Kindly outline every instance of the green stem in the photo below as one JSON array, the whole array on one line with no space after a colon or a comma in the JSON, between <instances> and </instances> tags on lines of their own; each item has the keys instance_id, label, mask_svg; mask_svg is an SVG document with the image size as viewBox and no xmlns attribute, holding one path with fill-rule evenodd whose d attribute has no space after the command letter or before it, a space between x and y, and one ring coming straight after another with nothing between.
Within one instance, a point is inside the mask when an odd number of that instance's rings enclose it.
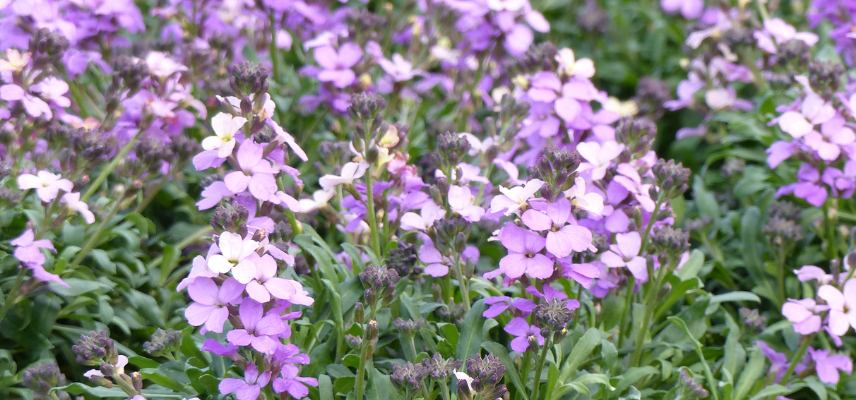
<instances>
[{"instance_id":1,"label":"green stem","mask_svg":"<svg viewBox=\"0 0 856 400\"><path fill-rule=\"evenodd\" d=\"M798 364L802 359L807 351L812 339L814 336L814 334L806 336L803 336L796 354L782 378L781 383L782 385L786 385L788 381L794 372Z\"/></svg>"},{"instance_id":2,"label":"green stem","mask_svg":"<svg viewBox=\"0 0 856 400\"><path fill-rule=\"evenodd\" d=\"M533 386L532 399L538 399L538 396L540 388L540 383L542 372L546 358L547 354L552 347L553 335L551 334L548 338L544 346L541 350L540 354L535 371Z\"/></svg>"},{"instance_id":3,"label":"green stem","mask_svg":"<svg viewBox=\"0 0 856 400\"><path fill-rule=\"evenodd\" d=\"M5 299L2 308L0 308L0 321L4 320L6 314L16 302L20 288L23 282L23 279L25 275L24 268L20 268L16 278L14 285Z\"/></svg>"},{"instance_id":4,"label":"green stem","mask_svg":"<svg viewBox=\"0 0 856 400\"><path fill-rule=\"evenodd\" d=\"M624 309L620 320L619 327L620 331L619 332L618 349L621 349L627 332L630 330L625 328L628 320L628 315L632 313L632 308L634 293L635 283L635 279L631 276L626 284L627 284L626 295L624 305Z\"/></svg>"},{"instance_id":5,"label":"green stem","mask_svg":"<svg viewBox=\"0 0 856 400\"><path fill-rule=\"evenodd\" d=\"M112 171L117 167L120 162L122 162L141 136L143 129L142 126L139 131L122 147L117 155L113 158L109 164L102 169L100 174L92 184L88 187L86 192L82 195L80 200L84 202L96 192L101 185L109 176Z\"/></svg>"},{"instance_id":6,"label":"green stem","mask_svg":"<svg viewBox=\"0 0 856 400\"><path fill-rule=\"evenodd\" d=\"M676 260L670 260L669 264L664 269L663 265L657 272L656 276L649 274L649 279L653 277L653 281L649 281L649 286L645 294L645 297L642 305L644 309L642 323L638 328L636 333L634 351L631 358L631 367L638 366L641 360L643 349L644 340L649 332L649 326L653 317L656 308L654 302L658 293L659 293L665 278L676 265ZM649 271L652 269L649 266Z\"/></svg>"},{"instance_id":7,"label":"green stem","mask_svg":"<svg viewBox=\"0 0 856 400\"><path fill-rule=\"evenodd\" d=\"M107 228L121 207L122 200L121 195L115 202L113 206L105 217L104 216L93 234L90 237L69 265L68 268L74 270L95 247L100 239L101 235Z\"/></svg>"}]
</instances>

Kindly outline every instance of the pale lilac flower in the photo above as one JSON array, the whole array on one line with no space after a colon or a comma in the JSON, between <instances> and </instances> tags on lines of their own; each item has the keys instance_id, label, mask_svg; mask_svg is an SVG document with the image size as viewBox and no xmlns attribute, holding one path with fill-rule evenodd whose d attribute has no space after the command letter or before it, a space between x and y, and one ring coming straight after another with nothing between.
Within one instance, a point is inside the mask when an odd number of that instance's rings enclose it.
<instances>
[{"instance_id":1,"label":"pale lilac flower","mask_svg":"<svg viewBox=\"0 0 856 400\"><path fill-rule=\"evenodd\" d=\"M545 239L536 233L509 223L502 230L499 236L502 245L510 252L499 261L500 270L508 277L514 279L518 278L524 274L532 278L543 279L549 278L553 273L554 262L540 252L545 248Z\"/></svg>"},{"instance_id":2,"label":"pale lilac flower","mask_svg":"<svg viewBox=\"0 0 856 400\"><path fill-rule=\"evenodd\" d=\"M221 253L212 255L208 259L208 266L210 270L218 273L227 273L234 267L241 263L252 263L247 258L258 249L259 245L257 241L243 238L238 234L227 232L223 232L220 236L218 242L218 247Z\"/></svg>"},{"instance_id":3,"label":"pale lilac flower","mask_svg":"<svg viewBox=\"0 0 856 400\"><path fill-rule=\"evenodd\" d=\"M823 285L818 290L818 297L824 300L829 307L829 311L827 323L830 333L839 336L845 335L851 325L856 329L856 279L850 279L845 283L843 292L831 285Z\"/></svg>"},{"instance_id":4,"label":"pale lilac flower","mask_svg":"<svg viewBox=\"0 0 856 400\"><path fill-rule=\"evenodd\" d=\"M799 32L792 26L779 18L771 18L764 21L764 29L755 32L754 36L757 42L758 47L769 53L775 54L777 51L777 47L791 40L798 40L803 42L810 47L817 43L819 37L815 34L810 32Z\"/></svg>"},{"instance_id":5,"label":"pale lilac flower","mask_svg":"<svg viewBox=\"0 0 856 400\"><path fill-rule=\"evenodd\" d=\"M330 174L322 176L319 180L319 184L323 190L328 191L340 185L350 185L357 179L361 178L365 173L368 168L368 164L363 161L358 162L347 162L342 168L340 175L332 175Z\"/></svg>"},{"instance_id":6,"label":"pale lilac flower","mask_svg":"<svg viewBox=\"0 0 856 400\"><path fill-rule=\"evenodd\" d=\"M188 287L190 283L194 282L198 278L213 278L218 276L219 274L210 270L207 265L205 258L200 255L196 255L192 261L192 266L188 276L183 279L177 286L176 290L181 291Z\"/></svg>"},{"instance_id":7,"label":"pale lilac flower","mask_svg":"<svg viewBox=\"0 0 856 400\"><path fill-rule=\"evenodd\" d=\"M237 281L246 286L246 291L253 300L263 304L269 302L272 297L293 303L308 306L313 304L313 300L298 281L276 277L277 265L273 257L267 254L260 256L254 253L248 257L247 262L241 262L232 269L232 274Z\"/></svg>"},{"instance_id":8,"label":"pale lilac flower","mask_svg":"<svg viewBox=\"0 0 856 400\"><path fill-rule=\"evenodd\" d=\"M36 175L28 174L22 174L17 179L18 189L25 190L35 189L41 201L46 203L54 200L57 196L60 190L67 192L71 191L73 187L72 181L63 178L59 175L42 170L38 171Z\"/></svg>"},{"instance_id":9,"label":"pale lilac flower","mask_svg":"<svg viewBox=\"0 0 856 400\"><path fill-rule=\"evenodd\" d=\"M215 135L206 137L202 142L203 149L211 151L216 150L218 157L225 158L231 155L236 144L236 140L235 136L248 120L243 117L236 117L232 115L224 113L219 113L212 118L211 123Z\"/></svg>"},{"instance_id":10,"label":"pale lilac flower","mask_svg":"<svg viewBox=\"0 0 856 400\"><path fill-rule=\"evenodd\" d=\"M278 187L274 175L277 171L269 161L263 158L264 149L262 145L256 144L251 138L247 138L241 145L238 150L236 159L241 170L231 172L225 175L224 182L229 190L233 193L241 193L247 190L257 199L263 201L269 200L277 191Z\"/></svg>"},{"instance_id":11,"label":"pale lilac flower","mask_svg":"<svg viewBox=\"0 0 856 400\"><path fill-rule=\"evenodd\" d=\"M473 204L475 199L470 189L462 186L453 185L449 187L448 200L451 210L462 216L466 220L470 222L478 222L485 213L484 209L478 206Z\"/></svg>"},{"instance_id":12,"label":"pale lilac flower","mask_svg":"<svg viewBox=\"0 0 856 400\"><path fill-rule=\"evenodd\" d=\"M827 350L821 350L809 349L809 353L815 364L815 370L820 380L826 384L835 385L839 382L839 371L848 375L852 373L852 361L846 354L832 354Z\"/></svg>"},{"instance_id":13,"label":"pale lilac flower","mask_svg":"<svg viewBox=\"0 0 856 400\"><path fill-rule=\"evenodd\" d=\"M818 281L821 284L827 284L831 282L833 278L832 275L828 274L822 269L816 266L812 265L806 265L798 269L793 271L801 282L806 282L814 280Z\"/></svg>"},{"instance_id":14,"label":"pale lilac flower","mask_svg":"<svg viewBox=\"0 0 856 400\"><path fill-rule=\"evenodd\" d=\"M579 172L590 171L591 179L595 181L602 179L613 160L620 155L624 148L624 146L614 141L608 141L603 143L591 142L582 142L577 145L577 150L580 155L586 161L581 163L578 170Z\"/></svg>"},{"instance_id":15,"label":"pale lilac flower","mask_svg":"<svg viewBox=\"0 0 856 400\"><path fill-rule=\"evenodd\" d=\"M189 324L193 326L204 326L206 330L218 333L223 332L223 326L229 315L228 305L237 304L245 287L234 279L226 279L220 287L210 278L201 277L192 281L188 286L188 294L194 302L185 309L185 316Z\"/></svg>"},{"instance_id":16,"label":"pale lilac flower","mask_svg":"<svg viewBox=\"0 0 856 400\"><path fill-rule=\"evenodd\" d=\"M808 335L819 331L821 327L821 319L817 312L825 310L825 307L817 305L813 299L802 299L798 300L790 299L782 306L782 313L793 325L796 332L804 335Z\"/></svg>"},{"instance_id":17,"label":"pale lilac flower","mask_svg":"<svg viewBox=\"0 0 856 400\"><path fill-rule=\"evenodd\" d=\"M529 200L540 190L544 183L543 181L536 179L532 179L522 186L517 186L510 188L500 186L499 190L502 194L494 197L491 201L491 205L490 209L491 213L504 212L506 216L512 214L526 206Z\"/></svg>"},{"instance_id":18,"label":"pale lilac flower","mask_svg":"<svg viewBox=\"0 0 856 400\"><path fill-rule=\"evenodd\" d=\"M449 271L449 261L445 260L438 250L430 242L422 245L418 251L418 259L425 265L424 272L430 276L435 277L439 277L446 276Z\"/></svg>"},{"instance_id":19,"label":"pale lilac flower","mask_svg":"<svg viewBox=\"0 0 856 400\"><path fill-rule=\"evenodd\" d=\"M315 48L314 53L314 57L322 69L318 74L317 78L323 82L332 82L336 87L341 88L351 85L357 77L351 68L360 61L363 52L357 44L348 42L339 47L338 51L331 46L327 45Z\"/></svg>"},{"instance_id":20,"label":"pale lilac flower","mask_svg":"<svg viewBox=\"0 0 856 400\"><path fill-rule=\"evenodd\" d=\"M95 221L95 217L93 213L89 210L88 204L85 202L80 200L80 196L81 196L79 192L70 192L63 195L60 201L65 204L70 211L78 212L84 219L87 224L91 224Z\"/></svg>"},{"instance_id":21,"label":"pale lilac flower","mask_svg":"<svg viewBox=\"0 0 856 400\"><path fill-rule=\"evenodd\" d=\"M835 117L836 113L831 104L826 102L819 96L813 93L809 93L803 101L799 112L795 111L788 111L782 114L778 120L778 124L781 129L795 138L799 138L808 134L814 130L814 126L822 124L830 120Z\"/></svg>"},{"instance_id":22,"label":"pale lilac flower","mask_svg":"<svg viewBox=\"0 0 856 400\"><path fill-rule=\"evenodd\" d=\"M69 86L65 81L50 75L31 87L32 92L39 93L42 99L52 102L58 106L64 108L70 107L71 103L69 99L65 95L69 90Z\"/></svg>"},{"instance_id":23,"label":"pale lilac flower","mask_svg":"<svg viewBox=\"0 0 856 400\"><path fill-rule=\"evenodd\" d=\"M523 213L522 220L526 226L535 231L547 231L546 240L546 247L547 251L559 258L566 257L575 252L582 252L588 250L596 250L592 244L593 236L589 229L576 224L572 217L570 201L566 199L560 199L555 202L547 204L544 210L530 209Z\"/></svg>"},{"instance_id":24,"label":"pale lilac flower","mask_svg":"<svg viewBox=\"0 0 856 400\"><path fill-rule=\"evenodd\" d=\"M641 235L637 231L616 234L616 244L610 245L610 249L602 254L600 259L603 263L612 268L626 267L639 282L645 282L648 278L647 264L646 259L640 256L641 242Z\"/></svg>"},{"instance_id":25,"label":"pale lilac flower","mask_svg":"<svg viewBox=\"0 0 856 400\"><path fill-rule=\"evenodd\" d=\"M382 58L377 62L381 67L394 81L399 82L408 81L414 77L418 71L414 69L412 64L401 56L401 55L397 53L392 56L392 60Z\"/></svg>"},{"instance_id":26,"label":"pale lilac flower","mask_svg":"<svg viewBox=\"0 0 856 400\"><path fill-rule=\"evenodd\" d=\"M516 337L511 342L511 346L512 350L522 353L526 351L532 341L536 342L538 346L543 346L545 343L545 339L541 334L541 329L538 327L533 325L529 325L525 319L521 317L516 317L510 321L504 328L504 331Z\"/></svg>"},{"instance_id":27,"label":"pale lilac flower","mask_svg":"<svg viewBox=\"0 0 856 400\"><path fill-rule=\"evenodd\" d=\"M227 333L227 340L234 345L243 346L250 346L257 351L266 354L273 354L276 348L279 343L278 336L287 330L278 311L272 310L265 314L263 305L251 299L244 299L239 308L239 313L242 329L233 329Z\"/></svg>"},{"instance_id":28,"label":"pale lilac flower","mask_svg":"<svg viewBox=\"0 0 856 400\"><path fill-rule=\"evenodd\" d=\"M8 101L20 101L27 113L34 118L44 117L46 119L50 119L54 116L48 103L42 99L29 93L21 87L15 84L6 84L1 86L0 87L0 99Z\"/></svg>"},{"instance_id":29,"label":"pale lilac flower","mask_svg":"<svg viewBox=\"0 0 856 400\"><path fill-rule=\"evenodd\" d=\"M152 75L162 79L166 78L178 72L188 71L186 66L180 64L162 52L152 51L146 57L145 62Z\"/></svg>"},{"instance_id":30,"label":"pale lilac flower","mask_svg":"<svg viewBox=\"0 0 856 400\"><path fill-rule=\"evenodd\" d=\"M35 235L33 229L29 228L19 236L10 242L15 248L13 255L18 260L28 266L39 265L43 265L47 259L41 249L46 249L55 252L55 248L50 241L45 239L35 240Z\"/></svg>"},{"instance_id":31,"label":"pale lilac flower","mask_svg":"<svg viewBox=\"0 0 856 400\"><path fill-rule=\"evenodd\" d=\"M439 219L445 216L445 210L444 210L433 202L430 201L425 203L421 209L419 214L412 212L408 212L402 215L400 221L401 229L408 231L412 231L413 230L425 232Z\"/></svg>"},{"instance_id":32,"label":"pale lilac flower","mask_svg":"<svg viewBox=\"0 0 856 400\"><path fill-rule=\"evenodd\" d=\"M683 17L687 19L696 19L700 17L704 10L704 0L661 0L661 8L668 13L672 14L680 12Z\"/></svg>"},{"instance_id":33,"label":"pale lilac flower","mask_svg":"<svg viewBox=\"0 0 856 400\"><path fill-rule=\"evenodd\" d=\"M270 381L271 375L271 371L264 371L261 375L255 365L251 362L245 367L244 374L244 379L228 378L223 379L219 384L219 389L222 395L234 393L237 400L257 400L261 392L262 388L266 387Z\"/></svg>"}]
</instances>

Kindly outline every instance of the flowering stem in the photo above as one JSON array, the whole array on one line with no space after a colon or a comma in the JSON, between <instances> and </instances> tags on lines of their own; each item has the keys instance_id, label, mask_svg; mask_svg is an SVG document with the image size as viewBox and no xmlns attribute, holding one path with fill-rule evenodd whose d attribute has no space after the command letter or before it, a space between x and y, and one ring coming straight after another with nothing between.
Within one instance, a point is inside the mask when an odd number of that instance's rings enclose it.
<instances>
[{"instance_id":1,"label":"flowering stem","mask_svg":"<svg viewBox=\"0 0 856 400\"><path fill-rule=\"evenodd\" d=\"M827 201L823 206L823 223L825 240L827 243L827 257L829 260L833 260L837 259L838 255L834 222L830 216L830 208Z\"/></svg>"},{"instance_id":2,"label":"flowering stem","mask_svg":"<svg viewBox=\"0 0 856 400\"><path fill-rule=\"evenodd\" d=\"M781 383L782 385L786 385L788 381L794 372L797 366L804 356L807 351L812 338L814 337L814 334L806 336L803 336L798 349L788 368L782 378Z\"/></svg>"},{"instance_id":3,"label":"flowering stem","mask_svg":"<svg viewBox=\"0 0 856 400\"><path fill-rule=\"evenodd\" d=\"M366 179L366 198L367 216L370 229L370 233L371 245L376 257L379 259L383 257L381 250L379 231L374 204L373 181L370 170L365 173Z\"/></svg>"},{"instance_id":4,"label":"flowering stem","mask_svg":"<svg viewBox=\"0 0 856 400\"><path fill-rule=\"evenodd\" d=\"M109 164L102 169L99 175L87 189L87 191L81 196L80 200L84 202L96 192L102 183L107 179L110 174L127 155L141 136L144 129L141 127L137 132L120 150L114 157Z\"/></svg>"},{"instance_id":5,"label":"flowering stem","mask_svg":"<svg viewBox=\"0 0 856 400\"><path fill-rule=\"evenodd\" d=\"M653 225L656 220L663 202L664 200L662 193L660 193L655 204L654 210L652 212L648 222L645 229L642 239L640 250L640 254L644 253L646 249L648 241Z\"/></svg>"},{"instance_id":6,"label":"flowering stem","mask_svg":"<svg viewBox=\"0 0 856 400\"><path fill-rule=\"evenodd\" d=\"M547 354L552 347L553 335L549 335L545 344L541 350L540 354L535 371L532 396L529 397L533 399L538 399L539 390L542 371L545 363Z\"/></svg>"},{"instance_id":7,"label":"flowering stem","mask_svg":"<svg viewBox=\"0 0 856 400\"><path fill-rule=\"evenodd\" d=\"M459 283L461 291L462 299L466 311L469 311L470 307L470 298L468 290L468 284L464 275L461 269L460 257L456 255L454 259L454 272Z\"/></svg>"}]
</instances>

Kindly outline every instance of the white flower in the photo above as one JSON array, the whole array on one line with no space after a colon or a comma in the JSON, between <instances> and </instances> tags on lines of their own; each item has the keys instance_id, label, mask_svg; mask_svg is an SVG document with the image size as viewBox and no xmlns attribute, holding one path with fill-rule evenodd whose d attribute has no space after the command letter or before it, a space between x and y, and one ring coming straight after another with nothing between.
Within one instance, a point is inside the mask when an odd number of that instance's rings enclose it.
<instances>
[{"instance_id":1,"label":"white flower","mask_svg":"<svg viewBox=\"0 0 856 400\"><path fill-rule=\"evenodd\" d=\"M571 200L573 205L594 215L602 215L604 208L604 199L599 193L586 193L586 183L584 179L578 176L575 180L575 185L563 193Z\"/></svg>"},{"instance_id":2,"label":"white flower","mask_svg":"<svg viewBox=\"0 0 856 400\"><path fill-rule=\"evenodd\" d=\"M537 179L529 180L524 186L517 186L510 188L500 186L499 190L502 194L494 197L491 201L490 211L493 213L504 211L506 216L513 213L526 205L529 199L543 186L544 182Z\"/></svg>"},{"instance_id":3,"label":"white flower","mask_svg":"<svg viewBox=\"0 0 856 400\"><path fill-rule=\"evenodd\" d=\"M208 259L208 266L211 271L219 273L226 273L243 262L254 252L258 249L259 245L257 241L242 238L239 234L228 232L224 232L219 237L218 244L221 254L212 255Z\"/></svg>"},{"instance_id":4,"label":"white flower","mask_svg":"<svg viewBox=\"0 0 856 400\"><path fill-rule=\"evenodd\" d=\"M215 135L207 137L202 141L202 147L206 150L217 150L219 158L225 158L231 155L236 144L235 135L244 125L248 119L241 117L237 117L224 113L219 113L213 117L211 122Z\"/></svg>"},{"instance_id":5,"label":"white flower","mask_svg":"<svg viewBox=\"0 0 856 400\"><path fill-rule=\"evenodd\" d=\"M559 64L559 72L566 76L579 76L586 79L594 77L595 72L595 68L591 59L585 58L576 60L573 50L568 48L559 49L556 59Z\"/></svg>"},{"instance_id":6,"label":"white flower","mask_svg":"<svg viewBox=\"0 0 856 400\"><path fill-rule=\"evenodd\" d=\"M325 175L319 179L319 183L322 189L326 191L329 191L339 185L352 184L357 179L363 176L368 167L367 163L361 161L360 163L352 162L346 163L342 168L340 175Z\"/></svg>"},{"instance_id":7,"label":"white flower","mask_svg":"<svg viewBox=\"0 0 856 400\"><path fill-rule=\"evenodd\" d=\"M67 192L71 191L73 186L72 182L67 179L63 179L60 175L54 174L47 171L39 171L37 175L27 174L20 175L17 179L19 189L26 190L35 189L40 199L46 203L54 200L58 194L60 190Z\"/></svg>"},{"instance_id":8,"label":"white flower","mask_svg":"<svg viewBox=\"0 0 856 400\"><path fill-rule=\"evenodd\" d=\"M77 212L83 217L87 224L92 224L95 220L94 214L90 211L87 203L80 200L80 192L71 192L63 195L60 201L65 204L69 209L69 210Z\"/></svg>"}]
</instances>

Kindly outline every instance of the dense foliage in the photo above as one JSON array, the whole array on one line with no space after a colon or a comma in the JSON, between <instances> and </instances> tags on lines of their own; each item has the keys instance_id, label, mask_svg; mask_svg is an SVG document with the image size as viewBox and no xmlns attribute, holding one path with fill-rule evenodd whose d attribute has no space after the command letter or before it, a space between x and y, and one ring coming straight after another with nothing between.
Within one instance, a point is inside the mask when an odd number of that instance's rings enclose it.
<instances>
[{"instance_id":1,"label":"dense foliage","mask_svg":"<svg viewBox=\"0 0 856 400\"><path fill-rule=\"evenodd\" d=\"M393 0L0 0L0 398L45 399L456 399L856 399L852 354L856 344L856 132L856 2L845 0L778 1L774 0Z\"/></svg>"}]
</instances>

